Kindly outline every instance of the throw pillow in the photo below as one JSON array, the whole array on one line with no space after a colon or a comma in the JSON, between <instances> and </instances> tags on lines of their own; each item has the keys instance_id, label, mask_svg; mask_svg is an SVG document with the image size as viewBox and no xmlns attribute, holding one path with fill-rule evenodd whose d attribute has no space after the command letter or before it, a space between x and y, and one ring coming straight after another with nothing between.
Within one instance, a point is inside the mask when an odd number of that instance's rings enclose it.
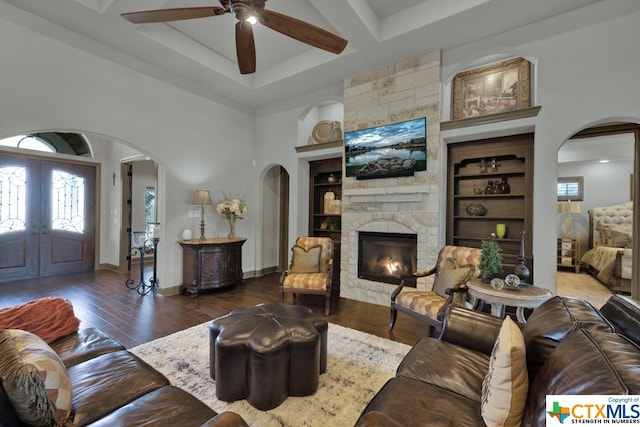
<instances>
[{"instance_id":1,"label":"throw pillow","mask_svg":"<svg viewBox=\"0 0 640 427\"><path fill-rule=\"evenodd\" d=\"M490 357L489 368L482 385L481 412L483 419L488 427L496 426L509 427L519 427L522 421L528 390L528 376L526 364L526 356L524 338L519 328L508 315L503 322L497 339L495 343Z\"/></svg>"},{"instance_id":2,"label":"throw pillow","mask_svg":"<svg viewBox=\"0 0 640 427\"><path fill-rule=\"evenodd\" d=\"M448 298L448 295L446 295L445 290L449 288L454 288L466 283L472 276L474 272L474 267L470 264L465 266L461 266L457 268L449 268L441 270L438 273L433 287L433 291L440 296L444 298Z\"/></svg>"},{"instance_id":3,"label":"throw pillow","mask_svg":"<svg viewBox=\"0 0 640 427\"><path fill-rule=\"evenodd\" d=\"M292 264L289 270L290 273L317 273L320 269L320 258L322 246L321 245L313 246L307 249L297 245L292 246Z\"/></svg>"},{"instance_id":4,"label":"throw pillow","mask_svg":"<svg viewBox=\"0 0 640 427\"><path fill-rule=\"evenodd\" d=\"M58 297L47 297L33 300L17 306L0 309L0 330L5 329L16 329L28 331L42 338L46 343L50 343L59 338L77 331L81 321L74 315L73 306L68 300Z\"/></svg>"},{"instance_id":5,"label":"throw pillow","mask_svg":"<svg viewBox=\"0 0 640 427\"><path fill-rule=\"evenodd\" d=\"M607 246L614 247L622 248L630 246L633 238L632 235L632 225L623 225L613 226L609 227L607 238Z\"/></svg>"},{"instance_id":6,"label":"throw pillow","mask_svg":"<svg viewBox=\"0 0 640 427\"><path fill-rule=\"evenodd\" d=\"M0 333L0 376L3 387L16 413L21 421L29 425L40 426L59 426L64 424L70 416L72 407L72 384L63 363L55 352L39 337L29 332L13 329L6 329Z\"/></svg>"}]
</instances>

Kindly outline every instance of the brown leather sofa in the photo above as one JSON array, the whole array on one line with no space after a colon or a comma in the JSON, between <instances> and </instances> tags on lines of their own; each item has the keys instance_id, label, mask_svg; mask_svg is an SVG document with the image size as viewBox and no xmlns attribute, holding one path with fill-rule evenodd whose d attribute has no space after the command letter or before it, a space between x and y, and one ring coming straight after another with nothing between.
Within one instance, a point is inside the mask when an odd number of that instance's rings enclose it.
<instances>
[{"instance_id":1,"label":"brown leather sofa","mask_svg":"<svg viewBox=\"0 0 640 427\"><path fill-rule=\"evenodd\" d=\"M544 426L546 422L546 395L638 395L640 391L640 306L627 297L614 295L599 311L586 301L563 297L553 297L535 310L524 325L520 325L525 341L529 385L522 426ZM489 369L489 356L503 320L488 315L453 306L446 313L443 329L439 338L424 337L413 347L400 364L395 377L389 380L370 402L357 422L356 426L484 426L481 410L482 382Z\"/></svg>"},{"instance_id":2,"label":"brown leather sofa","mask_svg":"<svg viewBox=\"0 0 640 427\"><path fill-rule=\"evenodd\" d=\"M73 425L77 427L89 425L93 427L102 426L108 427L145 425L168 426L247 426L240 416L231 412L217 414L205 404L184 390L170 385L166 377L136 356L125 349L118 341L99 329L87 328L62 337L49 344L52 349L59 355L64 364L71 379L73 390ZM0 425L5 427L24 426L18 418L3 388L0 386Z\"/></svg>"}]
</instances>

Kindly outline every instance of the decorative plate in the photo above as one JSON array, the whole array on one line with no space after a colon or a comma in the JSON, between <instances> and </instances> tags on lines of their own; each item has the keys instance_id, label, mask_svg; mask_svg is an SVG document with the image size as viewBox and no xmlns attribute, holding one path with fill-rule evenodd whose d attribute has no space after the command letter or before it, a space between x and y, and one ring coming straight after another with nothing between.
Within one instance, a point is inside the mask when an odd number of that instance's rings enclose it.
<instances>
[{"instance_id":1,"label":"decorative plate","mask_svg":"<svg viewBox=\"0 0 640 427\"><path fill-rule=\"evenodd\" d=\"M486 215L487 211L487 209L484 205L476 203L471 204L467 205L465 209L468 214L472 216L482 216Z\"/></svg>"},{"instance_id":2,"label":"decorative plate","mask_svg":"<svg viewBox=\"0 0 640 427\"><path fill-rule=\"evenodd\" d=\"M332 126L331 121L325 121L321 121L317 123L314 127L312 131L312 138L318 143L329 142L331 139L331 134Z\"/></svg>"}]
</instances>

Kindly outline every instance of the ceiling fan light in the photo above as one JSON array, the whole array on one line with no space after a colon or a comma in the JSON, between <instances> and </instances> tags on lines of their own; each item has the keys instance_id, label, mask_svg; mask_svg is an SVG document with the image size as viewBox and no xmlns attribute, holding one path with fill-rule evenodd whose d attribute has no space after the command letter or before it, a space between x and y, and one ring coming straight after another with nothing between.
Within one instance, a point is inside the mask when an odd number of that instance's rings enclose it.
<instances>
[{"instance_id":1,"label":"ceiling fan light","mask_svg":"<svg viewBox=\"0 0 640 427\"><path fill-rule=\"evenodd\" d=\"M251 14L249 14L245 19L245 21L251 24L251 25L255 25L258 21L258 19L255 15Z\"/></svg>"}]
</instances>

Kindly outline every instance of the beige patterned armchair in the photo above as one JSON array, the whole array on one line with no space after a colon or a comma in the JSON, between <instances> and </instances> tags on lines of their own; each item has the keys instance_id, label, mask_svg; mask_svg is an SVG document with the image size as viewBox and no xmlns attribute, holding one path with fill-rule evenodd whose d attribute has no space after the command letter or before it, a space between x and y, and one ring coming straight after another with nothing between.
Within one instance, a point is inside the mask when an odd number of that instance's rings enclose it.
<instances>
[{"instance_id":1,"label":"beige patterned armchair","mask_svg":"<svg viewBox=\"0 0 640 427\"><path fill-rule=\"evenodd\" d=\"M333 268L333 242L331 238L321 237L299 237L292 248L291 262L288 269L282 273L280 280L280 303L284 302L284 293L292 293L295 304L297 294L316 294L325 296L325 315L330 314L330 305Z\"/></svg>"},{"instance_id":2,"label":"beige patterned armchair","mask_svg":"<svg viewBox=\"0 0 640 427\"><path fill-rule=\"evenodd\" d=\"M464 305L467 295L466 282L472 278L480 277L482 272L478 267L481 249L459 246L445 246L440 250L435 267L425 272L417 272L410 276L403 278L402 282L394 291L391 296L389 332L394 328L398 310L426 323L438 332L442 329L442 317L447 306L451 304ZM426 277L426 283L418 283L417 287L409 287L406 282Z\"/></svg>"}]
</instances>

